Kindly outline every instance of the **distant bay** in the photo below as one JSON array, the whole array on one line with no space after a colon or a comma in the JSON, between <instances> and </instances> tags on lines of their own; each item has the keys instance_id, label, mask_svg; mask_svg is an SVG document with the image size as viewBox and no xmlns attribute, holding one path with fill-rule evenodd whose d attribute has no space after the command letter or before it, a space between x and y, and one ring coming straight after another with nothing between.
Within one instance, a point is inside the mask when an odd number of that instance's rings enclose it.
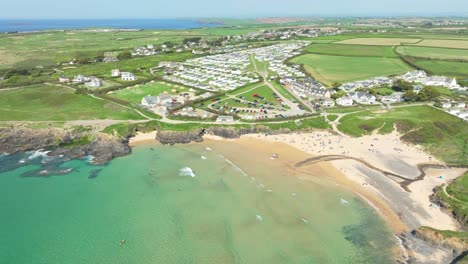
<instances>
[{"instance_id":1,"label":"distant bay","mask_svg":"<svg viewBox=\"0 0 468 264\"><path fill-rule=\"evenodd\" d=\"M88 28L100 28L123 29L187 29L196 28L215 27L221 24L207 23L192 19L33 19L24 19L20 20L18 19L6 20L4 19L0 21L0 32L27 32L51 30L81 29Z\"/></svg>"}]
</instances>

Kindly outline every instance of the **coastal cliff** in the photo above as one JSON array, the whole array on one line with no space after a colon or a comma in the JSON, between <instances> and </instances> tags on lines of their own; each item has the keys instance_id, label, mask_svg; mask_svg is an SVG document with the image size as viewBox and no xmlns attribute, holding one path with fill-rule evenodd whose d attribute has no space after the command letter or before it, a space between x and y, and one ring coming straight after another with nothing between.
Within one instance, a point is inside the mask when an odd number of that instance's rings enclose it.
<instances>
[{"instance_id":1,"label":"coastal cliff","mask_svg":"<svg viewBox=\"0 0 468 264\"><path fill-rule=\"evenodd\" d=\"M33 129L21 127L7 127L5 128L0 128L0 153L14 153L44 149L50 151L49 156L65 156L69 158L77 158L92 155L94 158L92 163L99 164L103 164L116 157L127 155L132 151L125 140L115 138L106 134L92 132L87 130L73 129L68 130L51 128L49 129Z\"/></svg>"},{"instance_id":2,"label":"coastal cliff","mask_svg":"<svg viewBox=\"0 0 468 264\"><path fill-rule=\"evenodd\" d=\"M274 130L267 127L258 126L251 128L244 128L222 127L209 127L205 129L201 129L197 131L170 131L164 130L158 131L156 138L160 143L165 144L185 144L193 142L203 142L203 135L212 135L217 136L228 139L233 139L238 138L243 135L250 134L257 134L257 133L273 135L274 134L287 134L292 131L288 129L282 129Z\"/></svg>"}]
</instances>

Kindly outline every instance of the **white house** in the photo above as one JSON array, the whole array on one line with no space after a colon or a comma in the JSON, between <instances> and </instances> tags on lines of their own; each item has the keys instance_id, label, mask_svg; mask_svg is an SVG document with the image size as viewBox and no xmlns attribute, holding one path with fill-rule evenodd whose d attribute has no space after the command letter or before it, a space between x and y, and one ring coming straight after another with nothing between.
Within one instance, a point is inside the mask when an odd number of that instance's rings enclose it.
<instances>
[{"instance_id":1,"label":"white house","mask_svg":"<svg viewBox=\"0 0 468 264\"><path fill-rule=\"evenodd\" d=\"M60 76L59 78L59 82L62 83L66 83L70 82L70 79L68 77L64 76Z\"/></svg>"},{"instance_id":2,"label":"white house","mask_svg":"<svg viewBox=\"0 0 468 264\"><path fill-rule=\"evenodd\" d=\"M447 101L443 102L442 103L442 108L450 108L452 106L451 102Z\"/></svg>"},{"instance_id":3,"label":"white house","mask_svg":"<svg viewBox=\"0 0 468 264\"><path fill-rule=\"evenodd\" d=\"M443 76L431 76L422 81L422 84L430 86L441 86L449 88L458 88L459 86L455 78L450 78Z\"/></svg>"},{"instance_id":4,"label":"white house","mask_svg":"<svg viewBox=\"0 0 468 264\"><path fill-rule=\"evenodd\" d=\"M119 77L120 75L121 74L119 69L113 69L111 72L112 77Z\"/></svg>"},{"instance_id":5,"label":"white house","mask_svg":"<svg viewBox=\"0 0 468 264\"><path fill-rule=\"evenodd\" d=\"M145 96L142 100L141 103L142 105L152 107L156 106L157 102L157 99L155 97L148 95L149 96Z\"/></svg>"},{"instance_id":6,"label":"white house","mask_svg":"<svg viewBox=\"0 0 468 264\"><path fill-rule=\"evenodd\" d=\"M349 95L352 99L358 103L363 104L375 104L376 100L376 97L368 93L364 92L350 92Z\"/></svg>"},{"instance_id":7,"label":"white house","mask_svg":"<svg viewBox=\"0 0 468 264\"><path fill-rule=\"evenodd\" d=\"M101 80L97 78L94 77L90 79L90 81L85 83L86 86L93 88L97 88L101 86L102 84Z\"/></svg>"},{"instance_id":8,"label":"white house","mask_svg":"<svg viewBox=\"0 0 468 264\"><path fill-rule=\"evenodd\" d=\"M425 79L427 78L427 74L423 71L419 70L420 71L416 71L408 72L400 77L406 81L411 82L420 82Z\"/></svg>"},{"instance_id":9,"label":"white house","mask_svg":"<svg viewBox=\"0 0 468 264\"><path fill-rule=\"evenodd\" d=\"M73 83L78 84L84 83L89 81L92 79L89 77L87 77L80 74L80 75L75 76L73 80Z\"/></svg>"},{"instance_id":10,"label":"white house","mask_svg":"<svg viewBox=\"0 0 468 264\"><path fill-rule=\"evenodd\" d=\"M457 105L458 108L466 108L466 103L464 102L458 102Z\"/></svg>"},{"instance_id":11,"label":"white house","mask_svg":"<svg viewBox=\"0 0 468 264\"><path fill-rule=\"evenodd\" d=\"M381 100L384 103L394 103L403 102L403 93L401 92L395 92L388 96L383 96Z\"/></svg>"},{"instance_id":12,"label":"white house","mask_svg":"<svg viewBox=\"0 0 468 264\"><path fill-rule=\"evenodd\" d=\"M336 104L340 106L352 106L353 104L353 100L352 98L348 96L344 96L344 97L339 98L336 100Z\"/></svg>"},{"instance_id":13,"label":"white house","mask_svg":"<svg viewBox=\"0 0 468 264\"><path fill-rule=\"evenodd\" d=\"M129 72L121 72L121 77L123 81L132 81L136 80L136 78L134 74Z\"/></svg>"}]
</instances>

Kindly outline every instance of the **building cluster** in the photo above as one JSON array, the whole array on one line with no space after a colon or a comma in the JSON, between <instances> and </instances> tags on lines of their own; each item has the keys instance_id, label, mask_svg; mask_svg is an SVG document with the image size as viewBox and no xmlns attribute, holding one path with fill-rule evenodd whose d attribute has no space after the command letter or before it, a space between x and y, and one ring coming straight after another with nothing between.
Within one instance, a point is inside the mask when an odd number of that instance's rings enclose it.
<instances>
[{"instance_id":1,"label":"building cluster","mask_svg":"<svg viewBox=\"0 0 468 264\"><path fill-rule=\"evenodd\" d=\"M148 45L135 48L133 52L132 51L132 56L149 56L158 54L154 46L155 45L149 44Z\"/></svg>"},{"instance_id":2,"label":"building cluster","mask_svg":"<svg viewBox=\"0 0 468 264\"><path fill-rule=\"evenodd\" d=\"M111 72L111 76L114 77L122 77L120 78L124 81L134 81L138 79L136 77L133 73L129 72L122 72L118 69L113 69Z\"/></svg>"},{"instance_id":3,"label":"building cluster","mask_svg":"<svg viewBox=\"0 0 468 264\"><path fill-rule=\"evenodd\" d=\"M377 77L369 79L360 81L359 81L342 84L339 88L345 91L352 91L356 89L363 88L370 88L386 86L392 86L393 82L393 80L387 77Z\"/></svg>"},{"instance_id":4,"label":"building cluster","mask_svg":"<svg viewBox=\"0 0 468 264\"><path fill-rule=\"evenodd\" d=\"M254 55L257 60L261 62L268 62L269 66L268 67L269 70L277 74L281 77L305 77L305 74L298 69L299 66L292 67L283 63L287 59L300 54L298 50L309 44L309 42L294 42L296 43L284 44L280 44L272 46L254 49L249 50L253 56Z\"/></svg>"},{"instance_id":5,"label":"building cluster","mask_svg":"<svg viewBox=\"0 0 468 264\"><path fill-rule=\"evenodd\" d=\"M276 72L280 75L297 76L302 76L303 73L294 68L282 64L287 58L299 54L295 51L305 45L303 42L288 44L279 44L265 47L250 49L246 49L234 52L207 56L188 60L180 65L170 74L163 76L166 80L201 89L211 91L225 90L226 91L235 89L260 80L257 74L253 73L251 68L248 67L252 65L252 57L259 61L269 63L270 71ZM172 65L163 64L162 66L167 67Z\"/></svg>"},{"instance_id":6,"label":"building cluster","mask_svg":"<svg viewBox=\"0 0 468 264\"><path fill-rule=\"evenodd\" d=\"M352 23L353 26L362 27L370 27L393 28L403 28L403 26L397 23L392 22L388 21L384 21L382 22L378 22L374 23L368 22L370 23L363 23L355 22L357 23Z\"/></svg>"},{"instance_id":7,"label":"building cluster","mask_svg":"<svg viewBox=\"0 0 468 264\"><path fill-rule=\"evenodd\" d=\"M324 98L331 98L332 94L336 93L334 90L328 89L322 84L312 78L308 77L303 79L288 78L284 78L280 80L281 84L287 85L292 89L293 93L300 97L307 98L319 99Z\"/></svg>"},{"instance_id":8,"label":"building cluster","mask_svg":"<svg viewBox=\"0 0 468 264\"><path fill-rule=\"evenodd\" d=\"M66 76L60 76L59 78L59 82L62 83L70 83L70 82L74 84L83 84L88 87L91 88L98 88L102 86L102 80L99 79L99 78L92 76L86 76L79 74L81 75L73 76L75 77L71 80Z\"/></svg>"},{"instance_id":9,"label":"building cluster","mask_svg":"<svg viewBox=\"0 0 468 264\"><path fill-rule=\"evenodd\" d=\"M441 106L446 112L450 114L458 117L464 120L468 121L468 113L467 104L464 102L458 102L444 101L446 102L442 102Z\"/></svg>"},{"instance_id":10,"label":"building cluster","mask_svg":"<svg viewBox=\"0 0 468 264\"><path fill-rule=\"evenodd\" d=\"M464 25L464 22L460 21L446 20L440 20L436 21L432 21L431 24L433 26L449 26L460 25Z\"/></svg>"},{"instance_id":11,"label":"building cluster","mask_svg":"<svg viewBox=\"0 0 468 264\"><path fill-rule=\"evenodd\" d=\"M461 87L457 82L455 78L451 78L444 76L427 76L426 72L421 70L417 70L419 71L414 71L408 72L396 78L402 79L408 82L417 83L427 86L440 86L445 87L449 89L456 90L466 90L466 87Z\"/></svg>"}]
</instances>

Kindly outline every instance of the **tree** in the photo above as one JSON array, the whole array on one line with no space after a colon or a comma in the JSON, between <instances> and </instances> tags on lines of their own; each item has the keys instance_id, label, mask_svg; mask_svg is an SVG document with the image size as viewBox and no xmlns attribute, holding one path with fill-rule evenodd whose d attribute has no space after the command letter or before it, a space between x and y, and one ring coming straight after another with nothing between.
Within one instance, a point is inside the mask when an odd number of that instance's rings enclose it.
<instances>
[{"instance_id":1,"label":"tree","mask_svg":"<svg viewBox=\"0 0 468 264\"><path fill-rule=\"evenodd\" d=\"M117 57L120 60L130 59L132 57L132 53L131 55L130 51L126 50L127 51L124 51L118 54Z\"/></svg>"},{"instance_id":2,"label":"tree","mask_svg":"<svg viewBox=\"0 0 468 264\"><path fill-rule=\"evenodd\" d=\"M167 41L162 44L164 45L168 48L173 48L175 44L169 41Z\"/></svg>"},{"instance_id":3,"label":"tree","mask_svg":"<svg viewBox=\"0 0 468 264\"><path fill-rule=\"evenodd\" d=\"M418 100L418 93L417 95L414 91L410 90L411 91L408 91L403 94L403 98L405 101L414 102Z\"/></svg>"},{"instance_id":4,"label":"tree","mask_svg":"<svg viewBox=\"0 0 468 264\"><path fill-rule=\"evenodd\" d=\"M434 87L430 86L426 86L419 92L418 97L419 101L426 101L433 100L440 96L440 92Z\"/></svg>"},{"instance_id":5,"label":"tree","mask_svg":"<svg viewBox=\"0 0 468 264\"><path fill-rule=\"evenodd\" d=\"M332 88L336 89L337 88L341 86L342 84L338 82L334 82L332 85Z\"/></svg>"},{"instance_id":6,"label":"tree","mask_svg":"<svg viewBox=\"0 0 468 264\"><path fill-rule=\"evenodd\" d=\"M398 80L393 84L392 88L394 91L403 92L409 91L413 89L413 88L412 84L406 81L402 80Z\"/></svg>"}]
</instances>

